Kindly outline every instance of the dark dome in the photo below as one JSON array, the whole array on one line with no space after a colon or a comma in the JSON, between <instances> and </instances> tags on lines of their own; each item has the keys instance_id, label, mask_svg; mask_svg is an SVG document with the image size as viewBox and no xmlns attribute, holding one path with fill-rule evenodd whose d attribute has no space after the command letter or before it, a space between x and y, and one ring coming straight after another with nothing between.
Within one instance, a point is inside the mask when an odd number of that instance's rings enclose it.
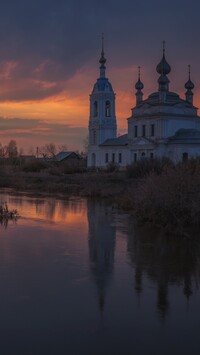
<instances>
[{"instance_id":1,"label":"dark dome","mask_svg":"<svg viewBox=\"0 0 200 355\"><path fill-rule=\"evenodd\" d=\"M187 90L193 90L194 89L194 85L192 81L190 79L186 82L185 87Z\"/></svg>"},{"instance_id":2,"label":"dark dome","mask_svg":"<svg viewBox=\"0 0 200 355\"><path fill-rule=\"evenodd\" d=\"M166 75L170 73L171 72L171 68L167 61L166 62L165 56L163 53L163 57L159 64L158 64L156 68L157 72L161 75L161 74Z\"/></svg>"},{"instance_id":3,"label":"dark dome","mask_svg":"<svg viewBox=\"0 0 200 355\"><path fill-rule=\"evenodd\" d=\"M182 102L182 101L179 96L179 95L173 92L167 92L166 95L166 103L170 105L178 104L178 103ZM159 96L159 92L155 92L150 95L149 96L147 100L146 100L149 104L154 105L160 104L159 103L160 101Z\"/></svg>"},{"instance_id":4,"label":"dark dome","mask_svg":"<svg viewBox=\"0 0 200 355\"><path fill-rule=\"evenodd\" d=\"M141 90L145 87L144 86L140 79L139 79L135 85L135 89L137 90Z\"/></svg>"}]
</instances>

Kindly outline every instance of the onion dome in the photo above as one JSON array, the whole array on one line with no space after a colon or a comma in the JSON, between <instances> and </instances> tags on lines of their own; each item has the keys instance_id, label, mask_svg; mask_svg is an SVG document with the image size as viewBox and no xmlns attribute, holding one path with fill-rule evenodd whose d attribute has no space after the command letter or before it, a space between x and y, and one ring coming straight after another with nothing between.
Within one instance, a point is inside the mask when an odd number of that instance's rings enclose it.
<instances>
[{"instance_id":1,"label":"onion dome","mask_svg":"<svg viewBox=\"0 0 200 355\"><path fill-rule=\"evenodd\" d=\"M189 64L188 68L189 66L189 78L185 85L185 88L188 90L193 90L194 88L194 83L191 81L190 76L190 68L191 68Z\"/></svg>"},{"instance_id":2,"label":"onion dome","mask_svg":"<svg viewBox=\"0 0 200 355\"><path fill-rule=\"evenodd\" d=\"M135 89L137 90L141 90L145 87L144 86L140 79L138 79L137 83L135 85Z\"/></svg>"},{"instance_id":3,"label":"onion dome","mask_svg":"<svg viewBox=\"0 0 200 355\"><path fill-rule=\"evenodd\" d=\"M185 94L186 100L188 102L193 105L193 95L194 95L192 91L194 89L194 85L190 78L190 69L191 69L190 65L188 66L189 72L189 78L185 85L186 90L187 90Z\"/></svg>"},{"instance_id":4,"label":"onion dome","mask_svg":"<svg viewBox=\"0 0 200 355\"><path fill-rule=\"evenodd\" d=\"M194 89L194 85L192 81L190 79L186 82L185 87L187 90L193 90Z\"/></svg>"},{"instance_id":5,"label":"onion dome","mask_svg":"<svg viewBox=\"0 0 200 355\"><path fill-rule=\"evenodd\" d=\"M136 96L136 105L138 105L142 102L143 98L143 94L142 90L144 87L144 86L140 79L140 65L138 68L138 80L135 85L136 91L137 89Z\"/></svg>"},{"instance_id":6,"label":"onion dome","mask_svg":"<svg viewBox=\"0 0 200 355\"><path fill-rule=\"evenodd\" d=\"M138 80L135 85L135 89L137 90L141 90L145 87L144 86L140 79L140 65L138 68Z\"/></svg>"},{"instance_id":7,"label":"onion dome","mask_svg":"<svg viewBox=\"0 0 200 355\"><path fill-rule=\"evenodd\" d=\"M163 56L159 64L158 64L156 68L157 72L161 75L166 75L170 73L171 72L171 68L167 61L166 62L165 53L165 42L163 42Z\"/></svg>"}]
</instances>

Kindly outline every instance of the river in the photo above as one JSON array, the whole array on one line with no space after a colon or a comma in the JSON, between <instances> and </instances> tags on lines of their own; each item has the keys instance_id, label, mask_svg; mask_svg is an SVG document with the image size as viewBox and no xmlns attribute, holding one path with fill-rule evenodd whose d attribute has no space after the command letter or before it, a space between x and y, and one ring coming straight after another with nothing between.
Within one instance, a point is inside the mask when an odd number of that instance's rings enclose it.
<instances>
[{"instance_id":1,"label":"river","mask_svg":"<svg viewBox=\"0 0 200 355\"><path fill-rule=\"evenodd\" d=\"M134 228L133 220L128 214L117 212L102 202L83 199L60 199L52 197L37 197L20 194L14 194L10 191L0 191L0 201L7 201L9 208L16 208L21 216L17 221L9 221L6 226L3 222L0 227L0 354L5 355L97 355L190 354L195 355L200 353L199 331L200 325L200 245L196 242L167 239L147 230Z\"/></svg>"}]
</instances>

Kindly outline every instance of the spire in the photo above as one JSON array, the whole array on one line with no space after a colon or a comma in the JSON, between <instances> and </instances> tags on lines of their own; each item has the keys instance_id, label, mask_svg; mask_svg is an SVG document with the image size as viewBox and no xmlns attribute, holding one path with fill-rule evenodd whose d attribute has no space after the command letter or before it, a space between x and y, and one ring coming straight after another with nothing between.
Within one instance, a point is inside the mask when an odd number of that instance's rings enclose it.
<instances>
[{"instance_id":1,"label":"spire","mask_svg":"<svg viewBox=\"0 0 200 355\"><path fill-rule=\"evenodd\" d=\"M171 68L167 61L166 60L165 55L166 47L166 43L167 42L163 41L163 56L160 62L157 66L156 68L157 72L161 75L166 75L170 73L171 72Z\"/></svg>"},{"instance_id":2,"label":"spire","mask_svg":"<svg viewBox=\"0 0 200 355\"><path fill-rule=\"evenodd\" d=\"M102 47L101 56L99 61L100 65L100 77L103 78L105 77L105 72L106 66L105 68L106 58L104 56L104 34L102 34Z\"/></svg>"},{"instance_id":3,"label":"spire","mask_svg":"<svg viewBox=\"0 0 200 355\"><path fill-rule=\"evenodd\" d=\"M164 39L162 43L163 45L163 57L165 60L165 54L166 46L166 42Z\"/></svg>"},{"instance_id":4,"label":"spire","mask_svg":"<svg viewBox=\"0 0 200 355\"><path fill-rule=\"evenodd\" d=\"M193 90L194 89L194 85L192 81L191 80L191 76L190 78L191 72L191 65L188 65L188 76L189 76L188 80L185 85L185 88L188 90Z\"/></svg>"},{"instance_id":5,"label":"spire","mask_svg":"<svg viewBox=\"0 0 200 355\"><path fill-rule=\"evenodd\" d=\"M192 81L191 80L191 76L190 78L191 72L191 67L192 66L188 65L188 76L189 76L188 80L185 85L186 90L187 90L185 94L186 98L186 99L189 103L193 104L193 94L192 90L194 89L194 85Z\"/></svg>"},{"instance_id":6,"label":"spire","mask_svg":"<svg viewBox=\"0 0 200 355\"><path fill-rule=\"evenodd\" d=\"M136 105L140 104L142 102L143 94L142 90L144 87L144 86L140 79L141 68L142 67L138 66L138 80L135 85L135 89L137 90L136 95Z\"/></svg>"},{"instance_id":7,"label":"spire","mask_svg":"<svg viewBox=\"0 0 200 355\"><path fill-rule=\"evenodd\" d=\"M165 57L166 46L166 42L164 40L163 43L163 54L162 58L160 62L157 66L156 69L160 76L158 80L160 96L160 100L161 102L165 102L166 98L166 94L169 90L169 82L170 82L167 76L171 71L171 68L167 61Z\"/></svg>"}]
</instances>

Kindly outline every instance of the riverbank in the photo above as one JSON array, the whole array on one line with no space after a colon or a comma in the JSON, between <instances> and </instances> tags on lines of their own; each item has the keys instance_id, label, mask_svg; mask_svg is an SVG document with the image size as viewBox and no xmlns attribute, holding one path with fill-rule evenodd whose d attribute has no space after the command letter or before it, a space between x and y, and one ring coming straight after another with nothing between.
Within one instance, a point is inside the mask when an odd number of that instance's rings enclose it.
<instances>
[{"instance_id":1,"label":"riverbank","mask_svg":"<svg viewBox=\"0 0 200 355\"><path fill-rule=\"evenodd\" d=\"M200 230L200 160L197 159L182 163L174 164L168 160L143 161L128 167L126 171L101 171L95 172L87 171L70 174L66 174L58 169L44 169L39 172L27 172L23 171L18 168L8 167L1 169L0 178L0 187L5 188L12 188L18 191L24 191L31 192L35 194L61 194L66 197L75 196L88 197L106 199L114 208L118 208L129 211L134 217L138 224L163 229L168 233L179 234L185 237L191 237L191 230Z\"/></svg>"},{"instance_id":2,"label":"riverbank","mask_svg":"<svg viewBox=\"0 0 200 355\"><path fill-rule=\"evenodd\" d=\"M108 173L102 172L88 172L69 174L52 174L48 171L34 172L29 172L27 173L19 171L14 171L11 169L5 169L0 175L0 188L12 188L18 191L26 191L38 193L55 194L63 194L67 196L98 197L107 198L122 194L127 185L127 180L125 172Z\"/></svg>"}]
</instances>

